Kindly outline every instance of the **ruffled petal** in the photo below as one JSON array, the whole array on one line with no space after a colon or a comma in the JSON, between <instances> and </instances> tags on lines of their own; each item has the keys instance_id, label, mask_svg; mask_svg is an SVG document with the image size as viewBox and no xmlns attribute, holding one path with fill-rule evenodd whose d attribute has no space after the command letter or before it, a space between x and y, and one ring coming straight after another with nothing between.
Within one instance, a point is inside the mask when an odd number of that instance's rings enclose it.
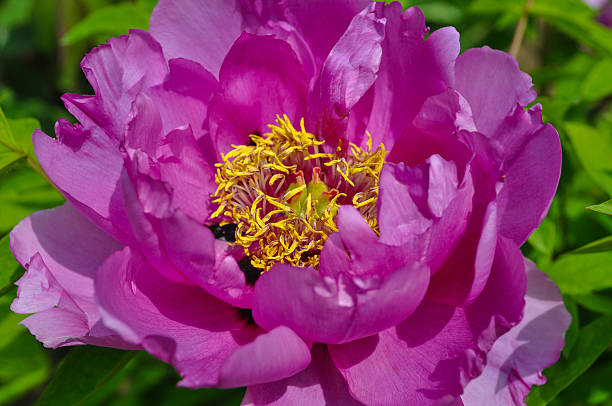
<instances>
[{"instance_id":1,"label":"ruffled petal","mask_svg":"<svg viewBox=\"0 0 612 406\"><path fill-rule=\"evenodd\" d=\"M160 46L147 31L131 30L130 35L111 39L107 45L101 45L89 53L81 62L81 66L97 97L97 102L93 105L90 100L82 110L69 96L67 108L75 112L76 117L86 114L90 116L92 120L105 129L114 137L119 140L123 139L125 128L131 109L131 105L137 95L143 90L162 82L168 71L167 65ZM101 106L103 111L96 110L95 106Z\"/></svg>"},{"instance_id":2,"label":"ruffled petal","mask_svg":"<svg viewBox=\"0 0 612 406\"><path fill-rule=\"evenodd\" d=\"M217 241L209 229L187 217L180 212L176 212L171 216L154 221L160 238L160 244L172 265L193 282L199 285L212 295L234 306L242 308L252 308L253 286L247 285L245 275L240 269L235 258L231 255L230 248L226 242Z\"/></svg>"},{"instance_id":3,"label":"ruffled petal","mask_svg":"<svg viewBox=\"0 0 612 406\"><path fill-rule=\"evenodd\" d=\"M95 282L98 301L104 324L118 332L126 341L141 345L153 355L174 365L183 377L180 385L190 387L248 385L277 380L295 374L307 366L310 359L307 346L287 328L266 332L244 320L237 309L211 296L198 287L174 283L166 279L150 266L142 256L128 247L108 259L98 271ZM278 352L276 357L264 356L277 349L279 339L286 340L291 351ZM240 375L228 376L241 361L245 369Z\"/></svg>"},{"instance_id":4,"label":"ruffled petal","mask_svg":"<svg viewBox=\"0 0 612 406\"><path fill-rule=\"evenodd\" d=\"M564 306L562 298L556 285L543 273L539 271L531 261L526 261L528 283L523 321L497 340L487 357L487 364L482 374L467 385L461 398L465 406L481 405L484 399L489 403L503 405L524 405L526 397L532 385L543 385L547 379L540 372L556 362L564 345L564 334L569 326L571 318Z\"/></svg>"},{"instance_id":5,"label":"ruffled petal","mask_svg":"<svg viewBox=\"0 0 612 406\"><path fill-rule=\"evenodd\" d=\"M345 378L354 397L366 404L392 405L396 404L435 405L441 400L449 400L458 396L467 382L480 374L485 363L486 353L498 337L519 321L524 303L525 281L524 267L520 250L510 242L502 241L498 247L495 270L480 298L470 307L457 307L425 300L410 317L396 326L371 337L345 344L329 346L331 356L341 373Z\"/></svg>"},{"instance_id":6,"label":"ruffled petal","mask_svg":"<svg viewBox=\"0 0 612 406\"><path fill-rule=\"evenodd\" d=\"M55 128L57 139L52 138L38 130L34 132L33 139L34 150L43 169L56 186L81 213L113 237L125 243L133 242L133 229L125 209L128 200L123 185L127 175L117 141L110 138L98 127L84 128L80 124L71 125L66 119L60 119L56 124ZM92 188L93 183L96 187Z\"/></svg>"},{"instance_id":7,"label":"ruffled petal","mask_svg":"<svg viewBox=\"0 0 612 406\"><path fill-rule=\"evenodd\" d=\"M127 125L125 144L128 148L136 149L140 149L151 155L155 154L163 136L162 121L161 116L153 100L145 94L141 93L136 98L132 106L131 113L131 118Z\"/></svg>"},{"instance_id":8,"label":"ruffled petal","mask_svg":"<svg viewBox=\"0 0 612 406\"><path fill-rule=\"evenodd\" d=\"M391 149L397 140L405 136L411 125L412 121L421 108L426 98L442 92L453 85L454 62L459 52L459 35L454 28L448 27L435 31L425 40L426 29L424 17L420 9L413 7L403 12L401 4L394 2L388 5L377 4L377 17L387 19L385 40L382 44L383 54L378 78L374 87L374 100L368 127L375 144L384 143L387 149Z\"/></svg>"},{"instance_id":9,"label":"ruffled petal","mask_svg":"<svg viewBox=\"0 0 612 406\"><path fill-rule=\"evenodd\" d=\"M458 167L452 162L447 161L438 155L432 155L424 164L410 167L403 164L386 163L380 174L378 217L382 242L408 249L421 246L422 255L416 258L424 259L434 274L454 250L468 223L468 219L471 212L474 188L469 168L465 175L458 174ZM460 185L460 177L464 177Z\"/></svg>"},{"instance_id":10,"label":"ruffled petal","mask_svg":"<svg viewBox=\"0 0 612 406\"><path fill-rule=\"evenodd\" d=\"M381 44L384 38L385 18L377 18L371 6L366 8L354 17L346 31L338 41L325 60L318 79L309 97L309 110L307 124L309 128L314 128L315 133L324 138L332 149L336 148L340 139L344 139L349 120L349 112L360 100L376 80L382 54L382 48ZM346 147L348 143L342 144Z\"/></svg>"},{"instance_id":11,"label":"ruffled petal","mask_svg":"<svg viewBox=\"0 0 612 406\"><path fill-rule=\"evenodd\" d=\"M347 406L356 406L362 404L351 397L345 381L337 371L330 358L326 346L319 344L314 344L312 350L312 362L304 371L289 378L268 384L249 386L242 403L243 406L271 406L275 405L314 406L324 406L332 404Z\"/></svg>"},{"instance_id":12,"label":"ruffled petal","mask_svg":"<svg viewBox=\"0 0 612 406\"><path fill-rule=\"evenodd\" d=\"M161 116L164 135L179 127L190 126L195 138L199 140L204 138L208 139L208 132L204 128L204 122L207 116L209 103L214 93L220 90L219 84L215 78L199 64L193 61L182 59L173 59L168 62L170 71L163 84L148 89L146 93L154 102ZM217 151L210 147L208 152L203 145L202 151L207 160L211 164L218 161Z\"/></svg>"},{"instance_id":13,"label":"ruffled petal","mask_svg":"<svg viewBox=\"0 0 612 406\"><path fill-rule=\"evenodd\" d=\"M217 188L214 177L215 170L208 163L202 154L196 140L193 136L191 128L174 130L165 136L157 151L157 158L159 163L160 179L172 189L172 198L171 207L182 211L201 224L207 220L213 209L211 201L211 195Z\"/></svg>"},{"instance_id":14,"label":"ruffled petal","mask_svg":"<svg viewBox=\"0 0 612 406\"><path fill-rule=\"evenodd\" d=\"M76 211L69 202L57 208L39 212L23 220L11 233L11 249L17 260L27 269L24 275L17 283L19 287L17 297L11 307L13 311L20 313L37 313L25 320L24 324L47 346L54 347L79 343L89 343L91 338L98 338L98 345L113 345L117 338L115 332L95 330L95 326L101 317L95 305L93 279L97 269L109 255L122 248L122 245L97 228Z\"/></svg>"},{"instance_id":15,"label":"ruffled petal","mask_svg":"<svg viewBox=\"0 0 612 406\"><path fill-rule=\"evenodd\" d=\"M411 314L421 301L426 291L429 278L429 271L426 266L419 263L391 259L394 250L386 250L382 244L376 246L375 235L357 211L353 207L345 206L340 209L338 226L347 234L341 237L350 259L344 259L350 268L319 273L311 268L296 268L283 264L276 265L270 271L263 273L256 283L253 301L253 317L258 324L267 329L282 325L288 326L302 337L314 342L335 343L346 342L370 335L396 324Z\"/></svg>"},{"instance_id":16,"label":"ruffled petal","mask_svg":"<svg viewBox=\"0 0 612 406\"><path fill-rule=\"evenodd\" d=\"M269 125L275 123L277 115L287 115L292 122L297 122L304 117L307 85L303 70L295 53L286 42L269 37L243 33L229 51L221 67L219 77L222 90L212 99L208 121L212 137L220 152L225 153L232 149L231 144L248 144L250 134L269 132Z\"/></svg>"},{"instance_id":17,"label":"ruffled petal","mask_svg":"<svg viewBox=\"0 0 612 406\"><path fill-rule=\"evenodd\" d=\"M230 0L219 2L203 2L199 0L160 0L152 13L149 29L154 38L162 45L165 55L168 59L179 58L188 59L199 63L216 77L218 77L220 67L227 53L242 31L243 20L239 0Z\"/></svg>"},{"instance_id":18,"label":"ruffled petal","mask_svg":"<svg viewBox=\"0 0 612 406\"><path fill-rule=\"evenodd\" d=\"M469 103L473 114L473 118L478 131L488 136L492 136L497 128L518 102L522 106L528 105L535 98L536 94L532 87L531 77L519 69L518 64L512 56L504 52L484 47L466 51L457 58L455 69L455 87Z\"/></svg>"},{"instance_id":19,"label":"ruffled petal","mask_svg":"<svg viewBox=\"0 0 612 406\"><path fill-rule=\"evenodd\" d=\"M535 133L521 151L513 159L506 162L504 172L504 185L499 195L498 199L500 206L500 232L520 245L524 243L545 217L551 204L560 178L561 168L561 144L556 130L549 123Z\"/></svg>"},{"instance_id":20,"label":"ruffled petal","mask_svg":"<svg viewBox=\"0 0 612 406\"><path fill-rule=\"evenodd\" d=\"M283 10L288 22L295 26L306 40L314 58L318 71L321 67L335 45L346 30L354 16L371 3L367 0L313 0L306 2L298 0L290 0L286 2L286 9Z\"/></svg>"},{"instance_id":21,"label":"ruffled petal","mask_svg":"<svg viewBox=\"0 0 612 406\"><path fill-rule=\"evenodd\" d=\"M443 303L458 305L471 302L477 298L484 288L490 275L496 250L498 229L498 212L497 205L493 202L487 206L482 221L472 221L468 226L461 241L453 253L431 280L428 296L433 300Z\"/></svg>"}]
</instances>

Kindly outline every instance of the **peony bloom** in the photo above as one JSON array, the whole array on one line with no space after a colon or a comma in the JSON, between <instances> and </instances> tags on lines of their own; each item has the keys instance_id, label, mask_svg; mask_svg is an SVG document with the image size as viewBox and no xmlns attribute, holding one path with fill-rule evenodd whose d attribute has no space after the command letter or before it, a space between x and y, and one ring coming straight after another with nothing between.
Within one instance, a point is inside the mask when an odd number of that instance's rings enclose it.
<instances>
[{"instance_id":1,"label":"peony bloom","mask_svg":"<svg viewBox=\"0 0 612 406\"><path fill-rule=\"evenodd\" d=\"M544 382L540 372L558 359L569 320L558 290L518 249L546 215L560 177L561 151L557 132L542 120L540 104L524 109L535 97L531 81L510 55L486 47L459 53L459 35L452 26L429 33L420 9L353 0L222 1L161 0L151 17L150 32L134 31L93 50L81 63L95 95L66 94L62 101L80 123L57 122L55 139L37 131L32 139L40 164L68 201L63 206L31 215L12 230L10 247L25 269L12 310L33 314L23 322L46 347L88 344L145 350L176 367L184 387L247 387L245 405L300 404L432 405L437 404L522 404L531 385Z\"/></svg>"}]
</instances>

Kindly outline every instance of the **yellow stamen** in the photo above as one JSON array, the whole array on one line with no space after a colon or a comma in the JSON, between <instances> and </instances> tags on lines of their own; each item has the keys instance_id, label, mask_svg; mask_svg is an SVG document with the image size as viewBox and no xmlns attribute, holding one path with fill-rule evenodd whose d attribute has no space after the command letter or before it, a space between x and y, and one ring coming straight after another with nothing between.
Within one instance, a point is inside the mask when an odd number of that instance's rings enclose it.
<instances>
[{"instance_id":1,"label":"yellow stamen","mask_svg":"<svg viewBox=\"0 0 612 406\"><path fill-rule=\"evenodd\" d=\"M332 152L322 152L319 147L325 144L305 129L304 119L300 120L300 129L296 131L286 114L283 118L277 117L277 125L270 125L270 132L262 135L251 135L252 145L233 146L232 150L222 156L223 162L218 164L215 179L219 187L212 196L218 207L211 217L219 217L222 223L236 223L235 244L243 247L253 266L265 270L280 262L300 267L318 266L320 252L329 234L337 230L335 217L341 205L351 204L358 209L371 227L377 232L376 209L379 175L386 153L383 144L372 152L372 138L368 132L367 151L351 143L344 153L340 145Z\"/></svg>"}]
</instances>

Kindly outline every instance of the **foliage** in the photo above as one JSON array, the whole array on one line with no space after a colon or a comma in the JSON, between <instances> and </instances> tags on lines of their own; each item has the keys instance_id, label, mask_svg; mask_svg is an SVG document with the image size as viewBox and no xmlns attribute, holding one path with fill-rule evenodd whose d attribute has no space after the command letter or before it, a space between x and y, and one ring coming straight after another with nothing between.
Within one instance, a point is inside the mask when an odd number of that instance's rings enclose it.
<instances>
[{"instance_id":1,"label":"foliage","mask_svg":"<svg viewBox=\"0 0 612 406\"><path fill-rule=\"evenodd\" d=\"M546 119L558 129L565 154L560 188L547 218L524 246L524 252L559 285L573 319L560 362L545 371L548 383L533 390L528 399L528 405L612 405L612 348L612 153L612 30L597 22L597 13L579 0L402 0L403 6L420 5L432 29L453 24L461 34L462 49L486 45L508 50L520 19L526 19L527 27L518 56L520 67L532 75ZM18 322L23 318L8 310L16 291L13 283L23 272L10 254L8 231L31 212L62 204L63 198L48 181L37 162L31 143L32 130L39 128L52 135L53 124L60 116L68 117L58 98L63 92L92 93L79 69L79 62L87 50L110 37L125 34L132 28L146 29L155 0L122 1L116 0L0 0L0 360L0 404L54 404L105 405L168 405L239 404L243 390L191 390L175 387L180 378L169 366L146 354L94 347L54 350L44 349Z\"/></svg>"}]
</instances>

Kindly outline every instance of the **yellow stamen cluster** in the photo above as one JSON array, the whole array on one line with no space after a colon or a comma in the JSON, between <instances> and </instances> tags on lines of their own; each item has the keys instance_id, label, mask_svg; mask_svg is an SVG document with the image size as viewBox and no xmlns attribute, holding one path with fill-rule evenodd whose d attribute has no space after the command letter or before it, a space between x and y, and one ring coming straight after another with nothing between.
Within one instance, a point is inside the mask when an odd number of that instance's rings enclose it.
<instances>
[{"instance_id":1,"label":"yellow stamen cluster","mask_svg":"<svg viewBox=\"0 0 612 406\"><path fill-rule=\"evenodd\" d=\"M329 234L337 230L334 218L340 205L351 204L358 209L371 227L377 232L376 208L379 175L386 153L382 144L373 152L369 135L367 151L351 143L347 152L338 147L333 153L323 152L321 147L324 143L305 130L303 119L298 130L293 127L288 117L277 117L277 125L270 125L271 132L261 135L251 135L252 145L239 145L222 157L224 162L217 164L216 180L218 187L213 196L218 207L211 218L221 218L221 224L236 223L235 244L243 246L247 255L251 257L252 265L263 270L281 262L301 267L318 265L320 252Z\"/></svg>"}]
</instances>

